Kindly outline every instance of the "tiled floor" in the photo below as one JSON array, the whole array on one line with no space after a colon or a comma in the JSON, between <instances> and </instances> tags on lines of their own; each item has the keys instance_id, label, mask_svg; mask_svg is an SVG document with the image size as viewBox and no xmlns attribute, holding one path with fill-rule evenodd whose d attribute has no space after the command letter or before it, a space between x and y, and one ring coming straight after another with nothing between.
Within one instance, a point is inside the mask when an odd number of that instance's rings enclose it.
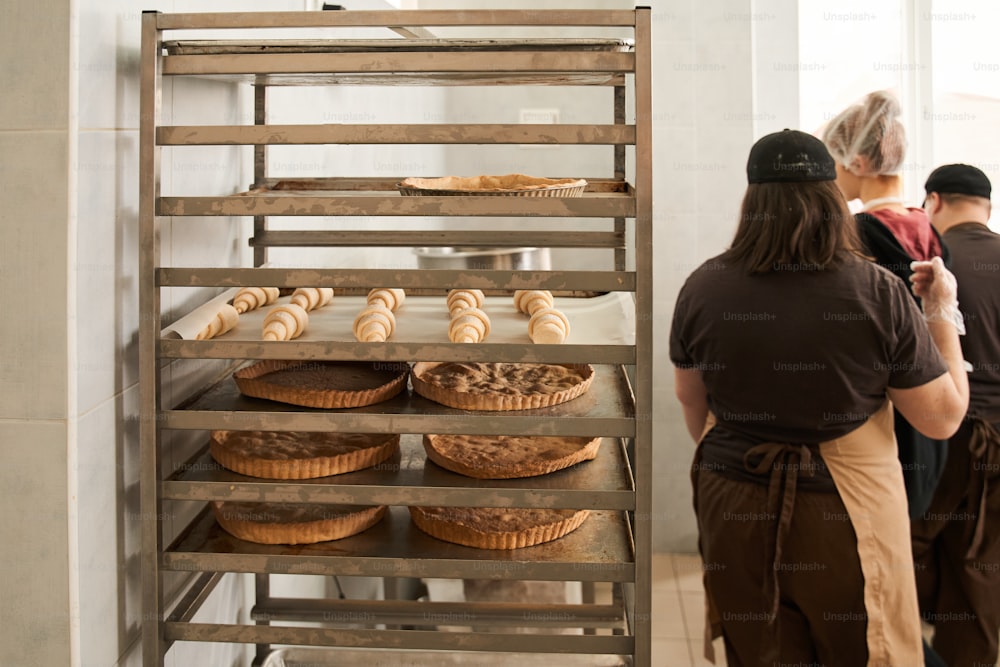
<instances>
[{"instance_id":1,"label":"tiled floor","mask_svg":"<svg viewBox=\"0 0 1000 667\"><path fill-rule=\"evenodd\" d=\"M652 556L652 588L651 592L652 614L652 664L656 666L683 667L711 667L712 663L703 658L704 599L701 580L702 574L701 558L695 554L659 553ZM427 579L432 598L438 600L463 600L461 580ZM598 602L610 602L610 584L598 584L596 591ZM721 640L716 640L715 647L719 665L725 664Z\"/></svg>"},{"instance_id":2,"label":"tiled floor","mask_svg":"<svg viewBox=\"0 0 1000 667\"><path fill-rule=\"evenodd\" d=\"M704 599L701 579L702 573L701 558L695 554L663 554L652 555L652 664L676 667L712 667L712 663L703 657ZM714 644L717 666L725 664L725 657L721 639L717 639ZM924 625L925 637L929 640L932 632L930 626Z\"/></svg>"},{"instance_id":3,"label":"tiled floor","mask_svg":"<svg viewBox=\"0 0 1000 667\"><path fill-rule=\"evenodd\" d=\"M657 665L669 665L673 667L700 667L713 665L703 655L704 601L701 579L702 575L701 559L695 554L654 554L652 561L652 664ZM721 653L721 642L717 641L715 646L720 665L725 663Z\"/></svg>"},{"instance_id":4,"label":"tiled floor","mask_svg":"<svg viewBox=\"0 0 1000 667\"><path fill-rule=\"evenodd\" d=\"M651 616L652 628L651 635L652 665L672 667L713 667L703 656L704 601L701 558L695 554L659 553L652 556ZM433 600L442 601L458 601L464 598L461 579L434 579L426 580ZM309 652L309 658L303 662L296 660L274 664L290 665L331 665L358 664L357 662L343 662L345 652L338 650L336 655L322 652L323 660L318 659L313 652ZM483 665L482 657L453 656L448 665ZM596 592L598 603L610 603L611 589L609 584L598 584ZM725 658L721 640L716 640L714 644L718 665L725 665ZM516 663L501 661L503 665L516 664L530 664L521 655ZM536 664L559 664L544 662L545 658ZM395 664L384 661L375 664Z\"/></svg>"}]
</instances>

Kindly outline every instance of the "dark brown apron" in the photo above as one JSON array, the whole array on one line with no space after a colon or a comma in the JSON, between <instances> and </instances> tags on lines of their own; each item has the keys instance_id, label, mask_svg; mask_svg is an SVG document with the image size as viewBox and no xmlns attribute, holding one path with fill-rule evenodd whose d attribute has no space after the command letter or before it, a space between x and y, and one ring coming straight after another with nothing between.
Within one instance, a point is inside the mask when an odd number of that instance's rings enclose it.
<instances>
[{"instance_id":1,"label":"dark brown apron","mask_svg":"<svg viewBox=\"0 0 1000 667\"><path fill-rule=\"evenodd\" d=\"M893 428L892 404L887 403L861 426L846 436L819 444L819 451L834 480L857 537L857 549L864 578L864 601L867 618L868 667L919 667L923 665L922 637L910 539L907 501ZM778 512L778 527L769 558L780 561L783 525L787 529L794 503L795 478L786 479L784 495L773 500ZM778 456L793 456L802 470L809 469L807 448L779 443L765 443L754 448L770 463ZM722 633L719 614L713 601L706 591L705 657L715 663L712 641ZM775 603L779 600L775 581L765 583ZM703 436L715 425L715 418L710 413Z\"/></svg>"}]
</instances>

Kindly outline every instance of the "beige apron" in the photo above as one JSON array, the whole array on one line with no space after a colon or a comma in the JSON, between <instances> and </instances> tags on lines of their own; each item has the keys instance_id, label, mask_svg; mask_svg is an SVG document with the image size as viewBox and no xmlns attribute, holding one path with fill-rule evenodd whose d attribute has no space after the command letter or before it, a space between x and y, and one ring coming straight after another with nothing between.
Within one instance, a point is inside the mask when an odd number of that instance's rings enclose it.
<instances>
[{"instance_id":1,"label":"beige apron","mask_svg":"<svg viewBox=\"0 0 1000 667\"><path fill-rule=\"evenodd\" d=\"M864 600L867 618L868 667L920 667L924 664L920 620L910 540L907 502L895 440L891 403L887 403L860 427L843 437L819 444L819 450L832 476L849 516L857 538L857 548L864 579ZM712 639L721 635L718 612L707 594L705 656L714 663ZM704 434L715 425L714 415L709 415Z\"/></svg>"}]
</instances>

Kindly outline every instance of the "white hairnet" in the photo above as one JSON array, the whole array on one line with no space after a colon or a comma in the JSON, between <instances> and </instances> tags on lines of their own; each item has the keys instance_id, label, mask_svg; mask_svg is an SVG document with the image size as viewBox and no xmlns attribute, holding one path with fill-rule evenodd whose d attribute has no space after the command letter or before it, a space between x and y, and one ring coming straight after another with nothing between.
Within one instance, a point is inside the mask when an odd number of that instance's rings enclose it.
<instances>
[{"instance_id":1,"label":"white hairnet","mask_svg":"<svg viewBox=\"0 0 1000 667\"><path fill-rule=\"evenodd\" d=\"M895 174L902 168L906 150L906 141L904 128L898 119L901 114L901 108L895 97L886 91L877 91L869 94L860 104L849 107L832 119L824 131L823 140L834 159L854 174L861 176L871 176Z\"/></svg>"}]
</instances>

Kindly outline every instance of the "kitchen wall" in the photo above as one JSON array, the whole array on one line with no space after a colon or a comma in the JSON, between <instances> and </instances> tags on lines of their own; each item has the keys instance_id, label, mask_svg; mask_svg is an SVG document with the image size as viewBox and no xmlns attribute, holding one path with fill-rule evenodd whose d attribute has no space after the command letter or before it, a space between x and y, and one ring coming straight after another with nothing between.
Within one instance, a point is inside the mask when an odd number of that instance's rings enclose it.
<instances>
[{"instance_id":1,"label":"kitchen wall","mask_svg":"<svg viewBox=\"0 0 1000 667\"><path fill-rule=\"evenodd\" d=\"M139 553L138 452L137 394L138 266L137 258L139 55L141 10L206 11L204 3L164 0L137 5L129 0L8 3L0 12L3 95L0 99L0 190L8 204L0 213L0 312L18 317L5 317L0 327L0 492L7 510L0 520L0 558L5 603L0 611L0 643L4 665L138 665L141 613ZM164 219L160 233L164 261L179 265L244 264L250 260L245 219ZM252 179L249 150L230 146L163 149L170 167L162 173L163 193L214 194L244 190ZM166 82L163 90L163 122L244 123L253 98L248 88L203 81ZM275 95L272 113L285 123L303 106L324 115L325 122L357 122L358 114L387 105L376 91L357 90ZM362 150L345 161L334 151L271 156L272 172L288 176L341 173L375 175L410 157ZM198 619L230 623L248 614L247 576L232 576L225 579ZM246 650L241 646L177 644L166 664L243 664ZM162 368L167 403L186 395L217 369L208 364L173 363ZM320 3L304 0L212 2L212 11L314 10ZM164 289L165 321L184 313L214 290ZM197 503L165 503L162 516L168 541L200 507ZM176 433L163 468L173 468L203 443L203 433ZM324 581L299 578L293 583L322 594ZM358 1L354 8L389 8L383 0ZM169 576L164 584L169 598L183 581ZM387 264L401 260L370 254L361 261ZM294 585L287 580L276 582L278 595ZM434 101L426 102L427 114L438 113ZM422 156L429 170L436 169L431 156Z\"/></svg>"},{"instance_id":2,"label":"kitchen wall","mask_svg":"<svg viewBox=\"0 0 1000 667\"><path fill-rule=\"evenodd\" d=\"M76 138L75 178L68 179L71 213L76 218L65 233L71 240L69 306L77 311L75 338L68 343L74 358L65 373L77 400L69 415L77 434L66 441L69 481L77 490L67 501L77 520L69 525L70 618L79 632L68 637L75 664L97 667L141 664L140 629L142 618L139 551L141 526L146 519L139 506L137 333L141 314L138 308L138 185L139 65L141 10L204 11L203 3L175 1L138 4L121 0L114 2L76 2L69 10L76 39L70 54L70 70L75 80L79 113L69 121ZM240 191L252 180L249 150L238 147L165 148L161 185L163 193L214 194ZM181 265L242 265L250 255L244 239L248 222L237 218L189 219L162 219L160 235L163 263ZM163 88L161 111L163 123L240 123L253 102L249 89L205 80L166 81ZM232 575L224 579L198 619L231 623L249 616L249 577ZM182 399L220 369L221 363L172 362L161 367L166 405ZM249 648L242 646L180 644L168 654L167 665L245 663ZM162 292L165 323L217 292L213 289L172 288ZM170 443L162 463L165 472L173 469L204 443L204 433L166 432ZM164 503L160 513L167 543L201 507L199 503ZM188 577L177 575L164 578L165 599L174 599ZM303 9L300 1L257 3L257 9ZM212 10L247 10L245 3L216 2Z\"/></svg>"},{"instance_id":3,"label":"kitchen wall","mask_svg":"<svg viewBox=\"0 0 1000 667\"><path fill-rule=\"evenodd\" d=\"M0 188L6 204L0 212L0 432L0 493L8 510L0 518L0 559L5 603L0 611L0 637L4 665L139 665L139 533L137 427L137 343L138 69L140 9L204 12L206 4L192 0L159 0L137 5L131 0L38 0L32 3L7 3L0 11L0 84ZM730 236L743 183L742 164L752 139L750 0L653 3L656 293L656 368L654 541L657 549L692 551L694 531L687 474L692 451L674 399L665 343L674 296L685 276L702 260L719 251ZM451 156L409 152L344 154L330 151L287 155L271 155L289 175L406 171L436 173L473 167ZM183 148L163 177L163 192L228 192L245 188L250 179L248 159L239 148ZM214 219L207 225L198 220L163 221L162 247L168 262L192 265L209 256L234 264L246 262L245 221ZM200 122L231 122L247 107L248 91L205 81L165 86L162 112L176 122L187 122L189 109L198 108ZM362 90L306 100L310 104L328 104L332 115L376 113L388 121L395 112L379 92ZM233 621L248 610L243 577L230 577L198 619ZM175 649L168 664L239 664L240 653L222 645ZM412 100L421 118L475 117L475 104L450 96ZM180 398L213 369L169 364L162 373L169 393ZM304 0L215 1L210 9L244 11L308 8ZM205 296L193 290L167 290L164 308L180 315ZM504 3L508 6L630 7L629 3L579 0L575 2ZM197 507L177 504L164 508L168 537ZM367 264L408 265L413 257L365 255ZM199 441L196 434L177 445L174 465ZM561 103L527 94L525 109ZM302 100L290 99L279 112L293 118ZM470 2L420 2L421 6L470 7ZM568 119L593 117L576 108L562 106ZM233 156L243 164L238 170L226 166ZM522 149L534 157L546 149Z\"/></svg>"},{"instance_id":4,"label":"kitchen wall","mask_svg":"<svg viewBox=\"0 0 1000 667\"><path fill-rule=\"evenodd\" d=\"M0 607L0 640L4 663L44 665L69 664L70 578L67 566L70 550L67 467L70 459L66 444L72 433L69 376L73 324L68 317L71 241L67 234L70 192L67 187L74 137L71 132L70 45L71 22L67 0L45 0L5 5L0 23L0 84L4 93L0 98L0 194L5 205L0 208L0 456L0 500L5 510L0 516L0 585L4 602ZM46 44L38 35L52 36Z\"/></svg>"},{"instance_id":5,"label":"kitchen wall","mask_svg":"<svg viewBox=\"0 0 1000 667\"><path fill-rule=\"evenodd\" d=\"M686 277L704 261L725 249L735 230L739 205L746 187L745 160L756 135L754 125L754 10L759 3L749 0L694 0L653 4L653 53L654 313L654 472L653 523L654 551L695 551L697 534L691 502L690 469L694 448L673 391L673 367L669 360L667 343L675 298Z\"/></svg>"}]
</instances>

